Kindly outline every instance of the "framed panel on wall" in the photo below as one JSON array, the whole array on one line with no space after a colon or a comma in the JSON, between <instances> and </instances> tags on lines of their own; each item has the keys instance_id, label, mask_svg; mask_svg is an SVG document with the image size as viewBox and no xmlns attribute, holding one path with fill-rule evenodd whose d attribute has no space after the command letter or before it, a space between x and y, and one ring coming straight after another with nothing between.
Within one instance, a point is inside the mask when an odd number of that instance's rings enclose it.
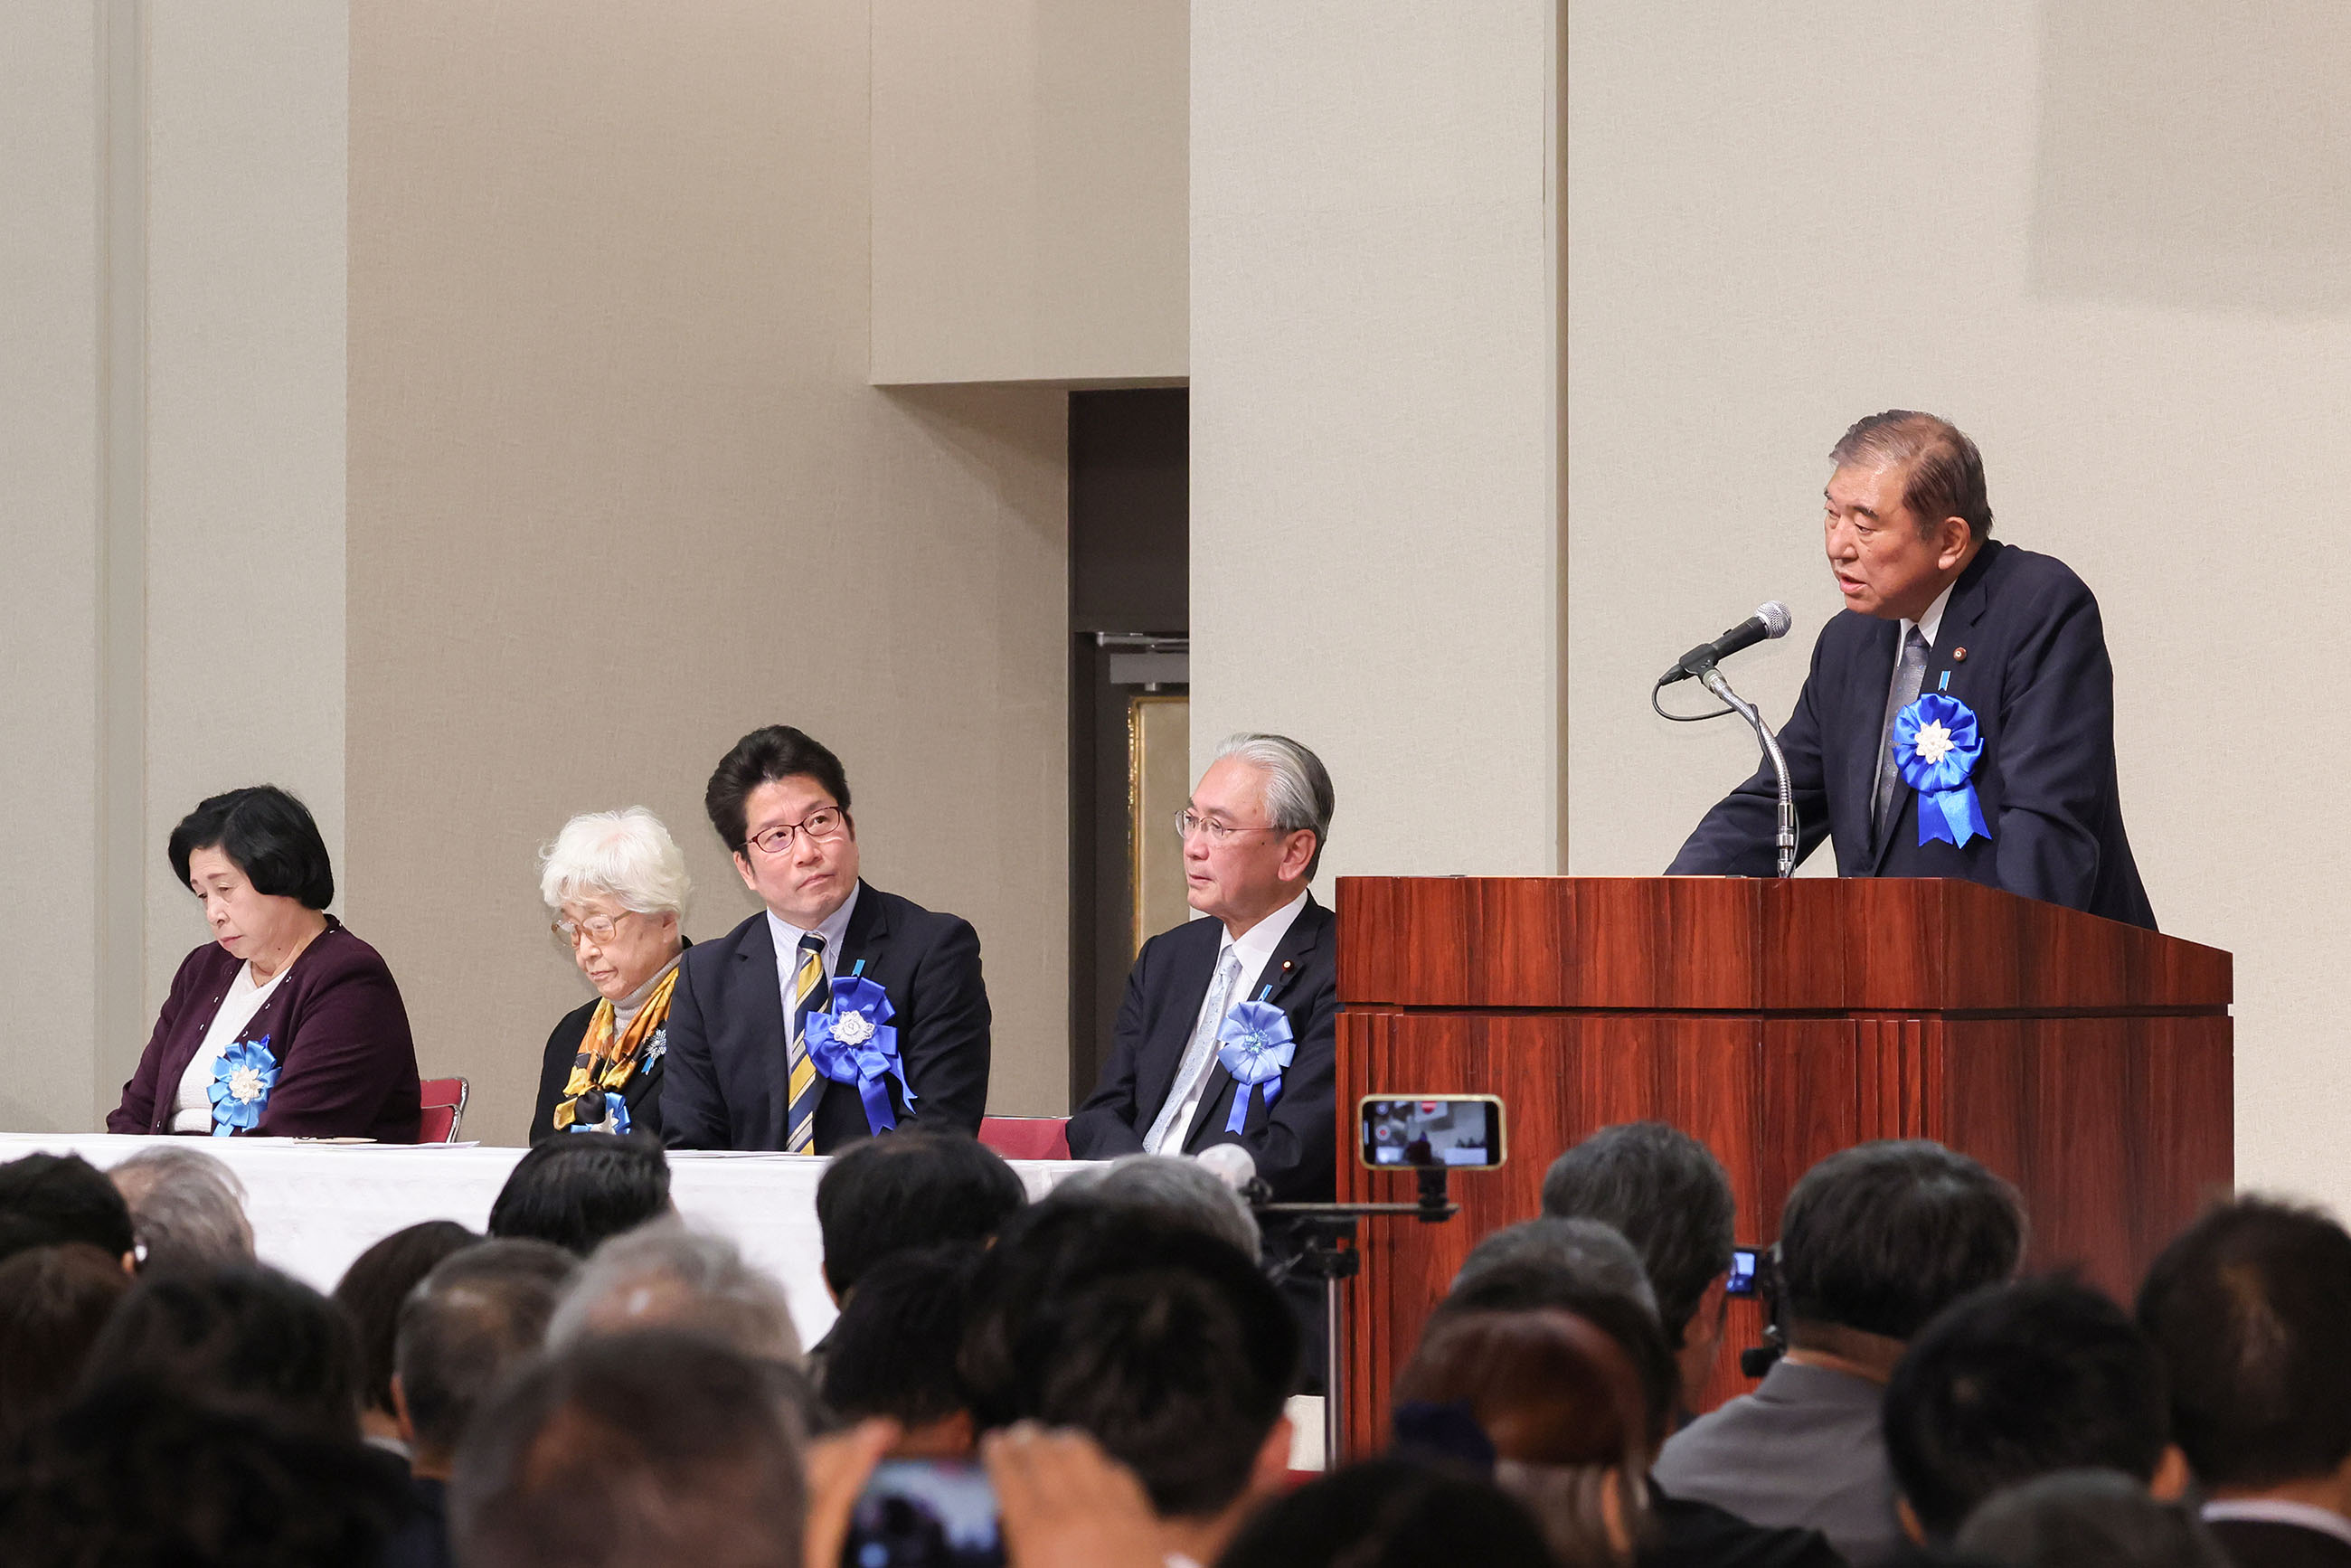
<instances>
[{"instance_id":1,"label":"framed panel on wall","mask_svg":"<svg viewBox=\"0 0 2351 1568\"><path fill-rule=\"evenodd\" d=\"M1174 824L1189 799L1188 695L1135 695L1129 701L1129 852L1133 913L1131 957L1150 936L1178 925L1190 917L1181 842Z\"/></svg>"}]
</instances>

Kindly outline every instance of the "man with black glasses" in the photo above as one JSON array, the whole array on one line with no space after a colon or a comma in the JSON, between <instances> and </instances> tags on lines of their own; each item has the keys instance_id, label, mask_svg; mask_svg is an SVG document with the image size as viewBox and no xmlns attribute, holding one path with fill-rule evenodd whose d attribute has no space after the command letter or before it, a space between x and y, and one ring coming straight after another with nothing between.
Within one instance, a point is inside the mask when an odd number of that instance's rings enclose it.
<instances>
[{"instance_id":1,"label":"man with black glasses","mask_svg":"<svg viewBox=\"0 0 2351 1568\"><path fill-rule=\"evenodd\" d=\"M745 736L717 766L705 790L705 810L745 883L768 906L721 939L692 947L681 958L668 1027L669 1063L662 1092L664 1136L673 1146L828 1154L867 1136L910 1126L977 1134L985 1108L990 1061L990 1015L977 934L969 923L863 883L846 773L831 751L792 727L771 726Z\"/></svg>"}]
</instances>

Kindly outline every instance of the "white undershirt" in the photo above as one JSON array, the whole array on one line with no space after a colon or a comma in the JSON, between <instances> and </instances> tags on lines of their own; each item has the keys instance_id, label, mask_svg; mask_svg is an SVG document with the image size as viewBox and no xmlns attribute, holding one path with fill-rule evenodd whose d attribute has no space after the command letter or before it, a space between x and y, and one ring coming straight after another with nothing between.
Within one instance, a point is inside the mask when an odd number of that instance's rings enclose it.
<instances>
[{"instance_id":1,"label":"white undershirt","mask_svg":"<svg viewBox=\"0 0 2351 1568\"><path fill-rule=\"evenodd\" d=\"M2200 1514L2206 1521L2236 1521L2288 1525L2322 1533L2351 1545L2351 1519L2318 1506L2275 1499L2245 1499L2205 1503Z\"/></svg>"},{"instance_id":2,"label":"white undershirt","mask_svg":"<svg viewBox=\"0 0 2351 1568\"><path fill-rule=\"evenodd\" d=\"M214 1110L209 1092L219 1057L240 1035L284 978L291 965L283 966L265 983L255 985L249 962L240 967L208 1029L203 1043L179 1082L171 1131L179 1134L210 1134L214 1124Z\"/></svg>"},{"instance_id":3,"label":"white undershirt","mask_svg":"<svg viewBox=\"0 0 2351 1568\"><path fill-rule=\"evenodd\" d=\"M1241 967L1228 1001L1228 1013L1233 1005L1256 998L1251 995L1271 956L1295 922L1309 894L1303 888L1294 899L1257 924L1238 939L1228 929L1222 935L1216 963L1220 967L1228 949L1238 956ZM1177 1115L1170 1126L1168 1140L1179 1153L1209 1084L1214 1081L1216 1058L1213 1054L1186 1090ZM1216 988L1212 977L1208 995L1204 996L1201 1011L1204 1015ZM1204 1019L1196 1017L1193 1039Z\"/></svg>"}]
</instances>

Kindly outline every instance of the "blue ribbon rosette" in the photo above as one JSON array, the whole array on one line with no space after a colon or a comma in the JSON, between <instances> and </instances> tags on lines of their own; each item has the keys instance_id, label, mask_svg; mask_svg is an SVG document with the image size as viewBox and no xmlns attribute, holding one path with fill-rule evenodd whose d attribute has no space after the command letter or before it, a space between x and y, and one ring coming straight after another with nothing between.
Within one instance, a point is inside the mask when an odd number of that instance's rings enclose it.
<instances>
[{"instance_id":1,"label":"blue ribbon rosette","mask_svg":"<svg viewBox=\"0 0 2351 1568\"><path fill-rule=\"evenodd\" d=\"M1918 842L1921 846L1938 840L1962 847L1974 836L1991 837L1976 791L1970 779L1984 749L1977 716L1966 704L1940 693L1925 694L1897 714L1893 726L1893 754L1902 779L1918 792Z\"/></svg>"},{"instance_id":2,"label":"blue ribbon rosette","mask_svg":"<svg viewBox=\"0 0 2351 1568\"><path fill-rule=\"evenodd\" d=\"M882 986L855 975L833 979L830 1011L809 1014L803 1037L813 1066L831 1081L857 1087L872 1134L893 1130L896 1124L887 1090L887 1081L895 1079L909 1107L916 1098L905 1078L897 1043L897 1030L890 1023L895 1013Z\"/></svg>"},{"instance_id":3,"label":"blue ribbon rosette","mask_svg":"<svg viewBox=\"0 0 2351 1568\"><path fill-rule=\"evenodd\" d=\"M1264 1102L1269 1113L1282 1091L1282 1073L1292 1062L1296 1048L1288 1017L1282 1009L1262 1001L1244 1001L1231 1009L1219 1030L1217 1061L1238 1085L1225 1130L1235 1134L1244 1131L1253 1087L1262 1086Z\"/></svg>"},{"instance_id":4,"label":"blue ribbon rosette","mask_svg":"<svg viewBox=\"0 0 2351 1568\"><path fill-rule=\"evenodd\" d=\"M269 1049L269 1036L256 1040L235 1041L215 1061L213 1082L206 1090L213 1105L213 1136L225 1137L256 1127L279 1074L279 1065Z\"/></svg>"}]
</instances>

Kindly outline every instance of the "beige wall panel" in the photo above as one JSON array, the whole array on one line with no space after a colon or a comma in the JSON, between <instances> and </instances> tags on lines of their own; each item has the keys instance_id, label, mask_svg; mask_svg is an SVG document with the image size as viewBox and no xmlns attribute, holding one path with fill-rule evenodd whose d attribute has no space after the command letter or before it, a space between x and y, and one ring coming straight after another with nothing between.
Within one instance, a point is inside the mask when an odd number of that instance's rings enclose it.
<instances>
[{"instance_id":1,"label":"beige wall panel","mask_svg":"<svg viewBox=\"0 0 2351 1568\"><path fill-rule=\"evenodd\" d=\"M2123 794L2137 859L2164 928L2237 953L2239 1176L2351 1207L2340 1132L2351 1093L2338 998L2351 947L2334 913L2349 864L2329 809L2351 757L2312 654L2351 587L2333 521L2351 486L2351 268L2341 207L2351 129L2338 75L2351 36L2340 8L2307 1L2250 12L2089 0L1910 13L1891 29L1877 7L1825 2L1758 9L1577 0L1570 38L1572 838L1578 873L1659 871L1704 808L1753 764L1752 741L1729 725L1682 731L1647 714L1646 685L1671 655L1778 595L1798 612L1796 633L1736 662L1741 688L1785 716L1823 619L1838 611L1816 532L1825 451L1853 417L1894 404L1947 413L1982 444L2001 538L2068 560L2099 594L2116 662Z\"/></svg>"},{"instance_id":2,"label":"beige wall panel","mask_svg":"<svg viewBox=\"0 0 2351 1568\"><path fill-rule=\"evenodd\" d=\"M1181 379L1186 368L1186 0L976 0L942 6L934 0L873 0L872 379L878 383L1029 381L1129 382Z\"/></svg>"},{"instance_id":3,"label":"beige wall panel","mask_svg":"<svg viewBox=\"0 0 2351 1568\"><path fill-rule=\"evenodd\" d=\"M591 993L546 933L534 855L572 811L644 803L684 845L695 884L688 934L717 936L756 909L702 817L701 792L711 766L742 732L769 721L799 723L841 752L853 785L866 871L876 884L971 918L980 932L998 1027L992 1105L1013 1113L1059 1111L1066 1075L1065 398L1041 390L876 391L867 383L867 15L858 5L607 3L422 7L361 0L353 16L350 725L351 924L386 953L407 997L427 1073L464 1072L476 1091L465 1132L488 1142L520 1142L548 1030Z\"/></svg>"},{"instance_id":4,"label":"beige wall panel","mask_svg":"<svg viewBox=\"0 0 2351 1568\"><path fill-rule=\"evenodd\" d=\"M1546 873L1560 867L1558 544L1554 7L1539 0L1487 0L1442 7L1395 0L1267 5L1253 0L1196 0L1192 8L1192 741L1195 775L1220 737L1240 727L1287 731L1320 752L1332 771L1339 806L1322 882L1351 872Z\"/></svg>"},{"instance_id":5,"label":"beige wall panel","mask_svg":"<svg viewBox=\"0 0 2351 1568\"><path fill-rule=\"evenodd\" d=\"M232 787L275 781L301 796L316 814L344 886L344 446L348 7L338 0L157 0L149 8L146 879L146 1014L152 1018L186 951L208 939L197 908L163 858L167 831L201 798ZM126 1077L144 1040L108 1042Z\"/></svg>"},{"instance_id":6,"label":"beige wall panel","mask_svg":"<svg viewBox=\"0 0 2351 1568\"><path fill-rule=\"evenodd\" d=\"M99 875L99 625L101 560L102 90L97 6L52 5L2 7L0 14L0 858L30 904L0 953L0 991L39 1003L13 1008L0 1026L0 1128L78 1131L94 1124Z\"/></svg>"}]
</instances>

